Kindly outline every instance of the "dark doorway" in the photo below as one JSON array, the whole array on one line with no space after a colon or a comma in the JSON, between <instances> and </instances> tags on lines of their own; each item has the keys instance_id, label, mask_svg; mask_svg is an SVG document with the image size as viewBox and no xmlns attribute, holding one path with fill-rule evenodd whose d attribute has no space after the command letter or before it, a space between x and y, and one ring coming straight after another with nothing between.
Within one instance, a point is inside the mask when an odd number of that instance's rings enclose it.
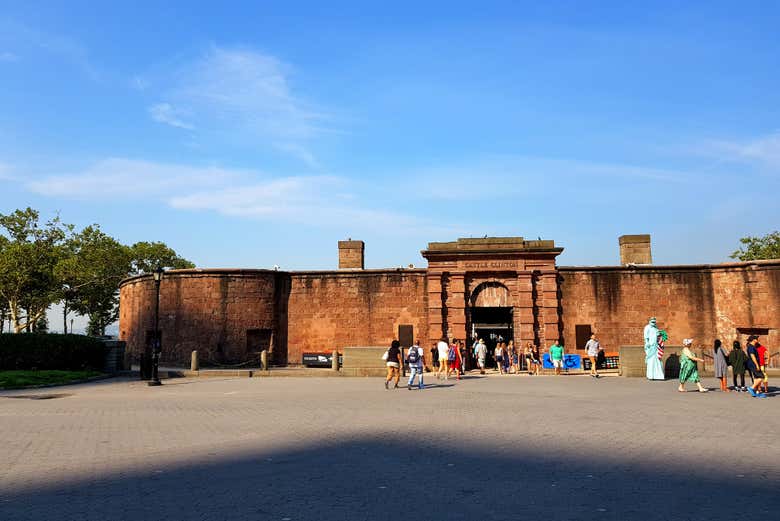
<instances>
[{"instance_id":1,"label":"dark doorway","mask_svg":"<svg viewBox=\"0 0 780 521\"><path fill-rule=\"evenodd\" d=\"M401 347L405 349L408 348L414 344L414 329L412 325L398 325L398 339L401 345Z\"/></svg>"},{"instance_id":2,"label":"dark doorway","mask_svg":"<svg viewBox=\"0 0 780 521\"><path fill-rule=\"evenodd\" d=\"M495 360L493 354L496 346L500 341L506 344L513 339L513 307L471 307L470 314L472 338L472 343L481 337L485 342L488 352L486 363L487 367L496 367ZM469 354L473 356L473 351Z\"/></svg>"},{"instance_id":3,"label":"dark doorway","mask_svg":"<svg viewBox=\"0 0 780 521\"><path fill-rule=\"evenodd\" d=\"M575 325L576 349L584 349L586 344L589 340L592 333L591 325Z\"/></svg>"}]
</instances>

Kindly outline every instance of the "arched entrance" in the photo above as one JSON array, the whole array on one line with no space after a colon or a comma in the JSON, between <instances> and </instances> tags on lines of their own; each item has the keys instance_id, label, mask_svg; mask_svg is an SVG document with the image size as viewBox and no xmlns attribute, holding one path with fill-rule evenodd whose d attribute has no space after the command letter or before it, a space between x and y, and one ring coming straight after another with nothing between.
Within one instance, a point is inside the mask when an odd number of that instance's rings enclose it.
<instances>
[{"instance_id":1,"label":"arched entrance","mask_svg":"<svg viewBox=\"0 0 780 521\"><path fill-rule=\"evenodd\" d=\"M474 288L469 300L468 329L472 337L472 341L482 337L487 345L489 354L488 365L496 366L493 354L496 345L500 342L507 343L514 338L513 309L510 291L505 285L497 281L488 281L480 284Z\"/></svg>"}]
</instances>

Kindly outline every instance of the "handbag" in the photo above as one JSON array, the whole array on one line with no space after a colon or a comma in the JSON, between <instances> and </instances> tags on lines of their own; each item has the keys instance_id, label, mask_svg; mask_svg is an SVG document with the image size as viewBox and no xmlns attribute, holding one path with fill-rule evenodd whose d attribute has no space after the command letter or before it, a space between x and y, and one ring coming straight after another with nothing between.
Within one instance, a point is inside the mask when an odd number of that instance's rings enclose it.
<instances>
[{"instance_id":1,"label":"handbag","mask_svg":"<svg viewBox=\"0 0 780 521\"><path fill-rule=\"evenodd\" d=\"M385 351L381 358L382 358L383 361L387 361L389 354L389 350Z\"/></svg>"}]
</instances>

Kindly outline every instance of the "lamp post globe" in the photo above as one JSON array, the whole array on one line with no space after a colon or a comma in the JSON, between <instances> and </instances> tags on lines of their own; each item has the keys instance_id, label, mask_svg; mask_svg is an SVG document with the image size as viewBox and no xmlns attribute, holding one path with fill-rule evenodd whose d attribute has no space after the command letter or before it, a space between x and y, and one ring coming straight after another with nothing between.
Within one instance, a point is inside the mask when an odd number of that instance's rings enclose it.
<instances>
[{"instance_id":1,"label":"lamp post globe","mask_svg":"<svg viewBox=\"0 0 780 521\"><path fill-rule=\"evenodd\" d=\"M155 283L155 296L154 335L152 357L152 372L151 379L148 383L149 386L157 386L162 385L159 379L159 360L161 352L161 336L159 328L159 314L160 292L160 287L164 272L163 268L159 266L153 271L153 279Z\"/></svg>"}]
</instances>

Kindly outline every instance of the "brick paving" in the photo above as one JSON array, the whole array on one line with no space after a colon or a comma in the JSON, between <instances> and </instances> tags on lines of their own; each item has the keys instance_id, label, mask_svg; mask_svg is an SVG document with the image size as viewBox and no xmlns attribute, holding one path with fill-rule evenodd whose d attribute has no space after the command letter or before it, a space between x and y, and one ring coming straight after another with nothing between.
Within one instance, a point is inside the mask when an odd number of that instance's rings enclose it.
<instances>
[{"instance_id":1,"label":"brick paving","mask_svg":"<svg viewBox=\"0 0 780 521\"><path fill-rule=\"evenodd\" d=\"M376 378L274 378L176 379L152 389L137 381L112 380L77 386L0 393L0 520L36 519L288 519L537 519L730 519L749 517L776 519L780 510L780 441L780 398L757 400L738 393L676 393L676 383L609 377L597 381L585 376L492 376L444 382L428 379L435 386L423 391L385 390ZM63 395L46 399L12 398L19 396Z\"/></svg>"}]
</instances>

